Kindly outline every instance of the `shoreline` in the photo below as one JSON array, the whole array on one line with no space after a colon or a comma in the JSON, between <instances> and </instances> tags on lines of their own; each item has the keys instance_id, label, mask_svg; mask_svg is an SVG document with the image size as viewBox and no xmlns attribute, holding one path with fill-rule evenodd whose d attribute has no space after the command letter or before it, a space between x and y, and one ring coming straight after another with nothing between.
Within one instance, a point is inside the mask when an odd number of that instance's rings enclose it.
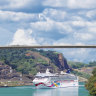
<instances>
[{"instance_id":1,"label":"shoreline","mask_svg":"<svg viewBox=\"0 0 96 96\"><path fill-rule=\"evenodd\" d=\"M0 88L5 87L11 87L24 86L30 86L34 84L32 82L28 82L27 80L27 82L21 81L0 81Z\"/></svg>"}]
</instances>

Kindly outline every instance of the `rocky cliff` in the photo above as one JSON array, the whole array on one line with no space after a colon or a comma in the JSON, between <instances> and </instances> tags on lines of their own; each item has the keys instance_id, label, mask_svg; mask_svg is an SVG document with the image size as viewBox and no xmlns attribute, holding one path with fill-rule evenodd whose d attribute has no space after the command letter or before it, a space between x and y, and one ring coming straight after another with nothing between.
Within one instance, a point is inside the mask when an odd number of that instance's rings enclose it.
<instances>
[{"instance_id":1,"label":"rocky cliff","mask_svg":"<svg viewBox=\"0 0 96 96\"><path fill-rule=\"evenodd\" d=\"M62 53L58 54L58 56L59 64L58 64L61 70L68 69L70 69L68 63L67 65L67 61L64 57Z\"/></svg>"}]
</instances>

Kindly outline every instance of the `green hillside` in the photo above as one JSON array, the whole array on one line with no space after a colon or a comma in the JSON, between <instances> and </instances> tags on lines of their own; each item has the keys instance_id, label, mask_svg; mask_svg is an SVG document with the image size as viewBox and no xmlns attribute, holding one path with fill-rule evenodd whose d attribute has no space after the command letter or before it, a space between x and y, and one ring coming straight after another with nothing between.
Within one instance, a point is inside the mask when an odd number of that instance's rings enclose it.
<instances>
[{"instance_id":1,"label":"green hillside","mask_svg":"<svg viewBox=\"0 0 96 96\"><path fill-rule=\"evenodd\" d=\"M78 62L68 61L69 66L73 69L72 70L71 72L76 75L82 77L86 79L89 79L92 74L93 69L96 67L96 61L90 62L87 64L82 62Z\"/></svg>"},{"instance_id":2,"label":"green hillside","mask_svg":"<svg viewBox=\"0 0 96 96\"><path fill-rule=\"evenodd\" d=\"M87 64L82 62L78 62L68 61L68 63L70 66L71 67L75 69L79 69L85 67L92 67L96 66L96 61L90 62Z\"/></svg>"},{"instance_id":3,"label":"green hillside","mask_svg":"<svg viewBox=\"0 0 96 96\"><path fill-rule=\"evenodd\" d=\"M61 53L57 53L54 51L47 51L34 49L22 48L16 49L12 48L10 49L0 49L0 62L1 62L12 67L14 69L19 72L22 72L24 74L31 74L33 75L37 73L42 68L50 67L53 71L58 71L60 67L61 68L64 66L61 66L59 61L58 58L58 54L59 54Z\"/></svg>"}]
</instances>

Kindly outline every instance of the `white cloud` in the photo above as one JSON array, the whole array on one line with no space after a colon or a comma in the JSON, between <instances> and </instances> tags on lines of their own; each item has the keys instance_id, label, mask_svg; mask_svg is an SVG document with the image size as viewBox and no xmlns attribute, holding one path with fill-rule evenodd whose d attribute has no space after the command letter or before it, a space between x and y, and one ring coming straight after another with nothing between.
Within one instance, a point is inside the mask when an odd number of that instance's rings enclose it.
<instances>
[{"instance_id":1,"label":"white cloud","mask_svg":"<svg viewBox=\"0 0 96 96\"><path fill-rule=\"evenodd\" d=\"M3 2L3 7L1 4L0 9L15 8L19 8L23 6L28 2L26 1L30 1L28 0L19 0L21 1L15 0L4 0L6 1L1 1L2 4ZM7 3L6 4L6 2L7 2Z\"/></svg>"},{"instance_id":2,"label":"white cloud","mask_svg":"<svg viewBox=\"0 0 96 96\"><path fill-rule=\"evenodd\" d=\"M66 11L55 9L50 9L46 8L42 13L38 14L29 14L21 12L15 12L5 11L3 14L3 11L0 11L1 20L10 20L14 22L17 22L15 21L21 22L21 21L26 23L27 19L29 21L26 25L28 26L28 28L32 29L34 34L35 34L35 37L33 37L32 38L35 38L36 41L40 41L37 43L41 45L47 44L45 45L53 45L51 44L58 45L56 44L63 45L68 45L72 44L76 45L89 44L91 43L94 44L94 42L87 42L90 41L95 40L95 29L96 23L95 21L91 21L85 20L82 16L76 15L74 14L76 13L69 13ZM32 22L32 20L37 20L36 22ZM56 20L52 17L56 17L57 18ZM30 34L30 39L31 37L31 35Z\"/></svg>"},{"instance_id":3,"label":"white cloud","mask_svg":"<svg viewBox=\"0 0 96 96\"><path fill-rule=\"evenodd\" d=\"M54 21L47 18L46 17L47 21L39 21L35 23L32 22L31 25L31 27L36 29L40 31L45 31L46 32L50 31L53 27L55 23Z\"/></svg>"},{"instance_id":4,"label":"white cloud","mask_svg":"<svg viewBox=\"0 0 96 96\"><path fill-rule=\"evenodd\" d=\"M30 30L18 29L15 33L13 37L13 41L9 44L12 45L30 45L35 46L33 45L38 45L35 39L33 38L32 37L32 30L28 29Z\"/></svg>"},{"instance_id":5,"label":"white cloud","mask_svg":"<svg viewBox=\"0 0 96 96\"><path fill-rule=\"evenodd\" d=\"M86 22L84 21L72 21L72 24L75 26L83 27L86 26Z\"/></svg>"},{"instance_id":6,"label":"white cloud","mask_svg":"<svg viewBox=\"0 0 96 96\"><path fill-rule=\"evenodd\" d=\"M61 42L56 41L58 42L53 42L53 45L59 46L62 45L60 46L67 45L73 45L69 43L65 43L63 42L65 41Z\"/></svg>"},{"instance_id":7,"label":"white cloud","mask_svg":"<svg viewBox=\"0 0 96 96\"><path fill-rule=\"evenodd\" d=\"M42 34L48 34L48 36L49 36L49 33L51 33L50 36L52 38L50 38L48 37L47 40L48 38L50 39L54 39L51 35L53 35L53 33L53 32L54 32L61 36L61 37L63 37L58 39L63 39L70 38L70 40L68 39L69 41L63 43L65 44L69 42L70 43L71 38L74 43L75 44L81 43L82 40L85 44L86 43L85 41L93 40L95 37L94 38L95 32L96 21L90 21L84 18L79 14L81 13L75 12L71 12L70 10L70 12L55 8L54 9L50 8L48 8L46 9L41 13L35 14L31 14L30 12L30 14L22 12L3 11L0 11L0 20L3 22L12 22L10 21L14 22L23 23L21 22L27 23L26 21L28 21L28 26L27 27L29 26L30 29L30 27L29 22L31 25L31 29L35 32L36 32L35 35L37 36L36 34L40 34L38 35L42 36L39 38L46 38L46 37L42 37L43 36L45 36ZM56 0L56 2L60 2L63 0ZM85 32L85 37L84 35L83 37L84 34L81 33ZM74 36L75 35L75 39L72 39ZM19 1L15 1L13 2L17 2ZM50 2L51 4L51 1L47 1ZM78 40L78 41L76 40L77 38ZM35 23L34 21L35 19ZM22 28L21 26L20 28ZM75 32L76 34L74 34ZM25 1L27 2L26 0ZM28 1L29 2L30 0ZM79 3L79 0L78 1ZM62 42L61 43L62 45Z\"/></svg>"},{"instance_id":8,"label":"white cloud","mask_svg":"<svg viewBox=\"0 0 96 96\"><path fill-rule=\"evenodd\" d=\"M65 39L60 39L60 40L54 41L52 45L58 45L58 46L60 45L63 46L63 45L85 45L84 42L83 43L78 41L77 42L74 42L74 40L71 40L71 41L73 41L73 42L70 42L70 39L65 38ZM67 39L67 40L66 39Z\"/></svg>"},{"instance_id":9,"label":"white cloud","mask_svg":"<svg viewBox=\"0 0 96 96\"><path fill-rule=\"evenodd\" d=\"M76 45L86 45L84 43L78 42L76 43L74 44Z\"/></svg>"},{"instance_id":10,"label":"white cloud","mask_svg":"<svg viewBox=\"0 0 96 96\"><path fill-rule=\"evenodd\" d=\"M90 40L94 38L94 35L89 33L76 33L78 32L74 33L74 37L78 39L85 40Z\"/></svg>"},{"instance_id":11,"label":"white cloud","mask_svg":"<svg viewBox=\"0 0 96 96\"><path fill-rule=\"evenodd\" d=\"M94 10L93 10L86 12L86 16L90 18L94 18L96 15L96 9Z\"/></svg>"},{"instance_id":12,"label":"white cloud","mask_svg":"<svg viewBox=\"0 0 96 96\"><path fill-rule=\"evenodd\" d=\"M35 12L35 13L42 12L43 8L44 9L42 5L42 2L45 0L1 0L0 3L0 9L2 10L11 11L20 12L24 12L28 13Z\"/></svg>"},{"instance_id":13,"label":"white cloud","mask_svg":"<svg viewBox=\"0 0 96 96\"><path fill-rule=\"evenodd\" d=\"M94 0L3 0L5 1L0 1L1 5L0 3L0 9L6 9L6 10L8 9L12 10L16 9L29 8L30 11L32 11L30 9L33 8L34 10L34 6L35 7L41 6L47 8L47 6L56 7L60 7L73 8L73 9L76 8L74 9L83 8L88 9L92 8L96 8L96 1Z\"/></svg>"},{"instance_id":14,"label":"white cloud","mask_svg":"<svg viewBox=\"0 0 96 96\"><path fill-rule=\"evenodd\" d=\"M47 20L45 21L40 21L33 23L34 22L30 23L32 28L39 31L52 32L55 28L56 31L54 32L58 31L58 33L62 34L66 34L72 32L72 30L71 26L63 22L57 22L51 19L46 17Z\"/></svg>"},{"instance_id":15,"label":"white cloud","mask_svg":"<svg viewBox=\"0 0 96 96\"><path fill-rule=\"evenodd\" d=\"M43 3L44 6L48 6L57 7L62 7L63 6L64 8L65 4L66 6L67 0L45 0Z\"/></svg>"},{"instance_id":16,"label":"white cloud","mask_svg":"<svg viewBox=\"0 0 96 96\"><path fill-rule=\"evenodd\" d=\"M42 14L47 17L52 19L56 21L62 21L63 20L64 21L67 15L67 12L65 11L60 10L56 9L48 8L44 10Z\"/></svg>"},{"instance_id":17,"label":"white cloud","mask_svg":"<svg viewBox=\"0 0 96 96\"><path fill-rule=\"evenodd\" d=\"M95 26L91 27L88 28L89 32L95 33L94 35L96 35L96 28Z\"/></svg>"},{"instance_id":18,"label":"white cloud","mask_svg":"<svg viewBox=\"0 0 96 96\"><path fill-rule=\"evenodd\" d=\"M36 3L36 1L34 0L5 0L0 3L2 4L3 2L3 7L1 4L0 9L13 9L11 10L16 9L22 8L26 6L29 7L28 5L31 3L33 5L37 4ZM7 3L6 4L6 2L7 2Z\"/></svg>"},{"instance_id":19,"label":"white cloud","mask_svg":"<svg viewBox=\"0 0 96 96\"><path fill-rule=\"evenodd\" d=\"M91 0L68 0L68 7L71 8L77 8L75 9L80 8L86 8L88 9L92 8L96 8L96 1L94 0L89 1Z\"/></svg>"},{"instance_id":20,"label":"white cloud","mask_svg":"<svg viewBox=\"0 0 96 96\"><path fill-rule=\"evenodd\" d=\"M37 14L29 14L21 12L16 12L4 11L0 11L0 20L3 21L3 20L6 21L11 21L15 22L19 21L17 22L24 21L22 22L27 21L35 21L39 19L39 15Z\"/></svg>"},{"instance_id":21,"label":"white cloud","mask_svg":"<svg viewBox=\"0 0 96 96\"><path fill-rule=\"evenodd\" d=\"M59 8L57 7L61 8L60 7L72 9L80 9L84 8L87 9L96 8L96 1L94 0L1 0L0 3L0 9L3 10L9 10L13 11L11 10L17 11L32 12L33 9L33 11L36 10L42 12L43 10L49 7L53 7L57 8L55 7Z\"/></svg>"},{"instance_id":22,"label":"white cloud","mask_svg":"<svg viewBox=\"0 0 96 96\"><path fill-rule=\"evenodd\" d=\"M88 9L92 8L96 8L96 1L94 0L45 0L45 2L43 3L45 6L58 7L63 7L75 9L82 8ZM55 3L54 4L54 2L55 2Z\"/></svg>"},{"instance_id":23,"label":"white cloud","mask_svg":"<svg viewBox=\"0 0 96 96\"><path fill-rule=\"evenodd\" d=\"M10 0L9 6L7 7L12 8L20 8L26 5L26 3L30 2L30 0L18 0L20 1L16 0Z\"/></svg>"}]
</instances>

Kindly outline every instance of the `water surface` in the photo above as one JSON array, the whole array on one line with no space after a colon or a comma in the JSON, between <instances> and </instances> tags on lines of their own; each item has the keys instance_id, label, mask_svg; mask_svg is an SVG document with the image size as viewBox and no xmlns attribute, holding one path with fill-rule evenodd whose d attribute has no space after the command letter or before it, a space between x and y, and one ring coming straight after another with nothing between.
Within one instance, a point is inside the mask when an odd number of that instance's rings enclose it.
<instances>
[{"instance_id":1,"label":"water surface","mask_svg":"<svg viewBox=\"0 0 96 96\"><path fill-rule=\"evenodd\" d=\"M0 96L89 96L89 94L87 90L85 89L84 84L85 83L80 83L81 86L72 88L64 88L50 89L36 89L31 86L27 86L17 87L12 87L4 88L0 88Z\"/></svg>"}]
</instances>

